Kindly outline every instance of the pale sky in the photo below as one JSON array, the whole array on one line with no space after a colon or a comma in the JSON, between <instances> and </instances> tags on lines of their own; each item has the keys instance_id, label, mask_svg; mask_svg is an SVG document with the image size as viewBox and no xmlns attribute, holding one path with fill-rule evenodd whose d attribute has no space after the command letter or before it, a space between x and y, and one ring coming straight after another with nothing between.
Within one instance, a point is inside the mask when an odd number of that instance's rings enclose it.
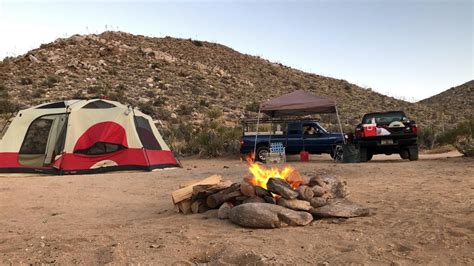
<instances>
[{"instance_id":1,"label":"pale sky","mask_svg":"<svg viewBox=\"0 0 474 266\"><path fill-rule=\"evenodd\" d=\"M156 37L168 36L203 40L221 43L243 53L255 55L305 71L342 79L385 94L412 101L422 99L463 83L474 78L474 32L474 0L432 1L393 0L277 1L235 1L229 0L195 1L44 1L0 0L0 60L7 56L21 55L42 44L75 34L99 33L106 30L116 30Z\"/></svg>"}]
</instances>

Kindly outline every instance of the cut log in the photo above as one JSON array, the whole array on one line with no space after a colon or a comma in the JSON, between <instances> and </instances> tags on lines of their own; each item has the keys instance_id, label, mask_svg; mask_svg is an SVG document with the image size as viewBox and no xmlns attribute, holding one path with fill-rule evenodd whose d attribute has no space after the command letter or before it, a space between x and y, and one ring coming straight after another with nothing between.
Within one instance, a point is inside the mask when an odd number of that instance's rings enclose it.
<instances>
[{"instance_id":1,"label":"cut log","mask_svg":"<svg viewBox=\"0 0 474 266\"><path fill-rule=\"evenodd\" d=\"M222 182L212 185L213 184L194 185L191 199L194 201L200 199L205 199L210 195L216 193L229 187L233 184L230 180Z\"/></svg>"},{"instance_id":2,"label":"cut log","mask_svg":"<svg viewBox=\"0 0 474 266\"><path fill-rule=\"evenodd\" d=\"M193 202L192 202L191 206L191 210L193 214L206 212L209 208L206 204L204 200L200 199Z\"/></svg>"},{"instance_id":3,"label":"cut log","mask_svg":"<svg viewBox=\"0 0 474 266\"><path fill-rule=\"evenodd\" d=\"M182 201L178 203L177 204L177 205L181 213L186 214L190 214L191 212L191 205L192 203L190 199Z\"/></svg>"},{"instance_id":4,"label":"cut log","mask_svg":"<svg viewBox=\"0 0 474 266\"><path fill-rule=\"evenodd\" d=\"M221 182L222 181L222 177L218 175L213 175L196 183L174 191L171 194L173 203L175 204L184 200L189 199L191 198L193 191L193 187L194 185L209 184L216 184Z\"/></svg>"},{"instance_id":5,"label":"cut log","mask_svg":"<svg viewBox=\"0 0 474 266\"><path fill-rule=\"evenodd\" d=\"M318 208L323 206L327 204L327 199L324 197L315 197L310 200L311 207L312 206L314 208Z\"/></svg>"},{"instance_id":6,"label":"cut log","mask_svg":"<svg viewBox=\"0 0 474 266\"><path fill-rule=\"evenodd\" d=\"M246 181L242 181L241 184L240 189L243 195L250 197L252 197L256 195L255 187L251 184Z\"/></svg>"},{"instance_id":7,"label":"cut log","mask_svg":"<svg viewBox=\"0 0 474 266\"><path fill-rule=\"evenodd\" d=\"M280 198L277 200L277 204L283 207L284 207L295 210L307 211L311 209L312 208L310 204L310 202L302 200L295 199L289 200L284 198Z\"/></svg>"},{"instance_id":8,"label":"cut log","mask_svg":"<svg viewBox=\"0 0 474 266\"><path fill-rule=\"evenodd\" d=\"M266 203L275 204L276 204L276 199L272 196L264 196L264 200Z\"/></svg>"},{"instance_id":9,"label":"cut log","mask_svg":"<svg viewBox=\"0 0 474 266\"><path fill-rule=\"evenodd\" d=\"M267 183L267 190L271 192L279 195L287 199L296 199L298 196L298 192L294 191L291 187L284 179L276 178L270 178Z\"/></svg>"},{"instance_id":10,"label":"cut log","mask_svg":"<svg viewBox=\"0 0 474 266\"><path fill-rule=\"evenodd\" d=\"M233 206L231 203L225 202L220 206L220 207L218 211L218 218L221 219L228 219L229 217L229 213Z\"/></svg>"},{"instance_id":11,"label":"cut log","mask_svg":"<svg viewBox=\"0 0 474 266\"><path fill-rule=\"evenodd\" d=\"M311 188L307 186L303 185L299 187L298 187L296 191L297 191L299 195L298 194L298 199L303 200L304 200L308 201L314 197L314 194Z\"/></svg>"},{"instance_id":12,"label":"cut log","mask_svg":"<svg viewBox=\"0 0 474 266\"><path fill-rule=\"evenodd\" d=\"M200 181L198 180L188 180L184 182L179 184L179 188L183 188L188 186L192 186L196 184L196 183Z\"/></svg>"},{"instance_id":13,"label":"cut log","mask_svg":"<svg viewBox=\"0 0 474 266\"><path fill-rule=\"evenodd\" d=\"M371 214L371 210L363 206L352 202L346 199L338 199L334 200L330 200L327 205L318 208L314 208L310 210L311 214L316 217L327 217L344 218L348 218L362 216L367 216Z\"/></svg>"},{"instance_id":14,"label":"cut log","mask_svg":"<svg viewBox=\"0 0 474 266\"><path fill-rule=\"evenodd\" d=\"M278 228L289 225L294 226L303 226L308 224L314 219L308 212L296 211L276 205L264 203L249 203L237 206L231 209L229 213L229 219L234 223L244 227L259 228Z\"/></svg>"},{"instance_id":15,"label":"cut log","mask_svg":"<svg viewBox=\"0 0 474 266\"><path fill-rule=\"evenodd\" d=\"M233 185L226 189L220 191L207 197L206 202L207 206L211 208L216 208L220 206L223 202L235 199L237 197L242 196L242 194L240 191L240 184L238 183L234 183Z\"/></svg>"}]
</instances>

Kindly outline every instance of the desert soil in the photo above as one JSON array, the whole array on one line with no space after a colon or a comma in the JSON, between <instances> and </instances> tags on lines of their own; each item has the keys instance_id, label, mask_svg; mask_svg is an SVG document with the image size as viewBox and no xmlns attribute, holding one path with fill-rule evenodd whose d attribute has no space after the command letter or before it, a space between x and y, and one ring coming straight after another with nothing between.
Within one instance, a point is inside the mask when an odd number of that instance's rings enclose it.
<instances>
[{"instance_id":1,"label":"desert soil","mask_svg":"<svg viewBox=\"0 0 474 266\"><path fill-rule=\"evenodd\" d=\"M184 167L180 169L152 172L135 172L74 176L32 176L20 175L0 177L0 264L13 263L56 263L67 264L144 263L188 265L196 263L229 264L327 264L358 263L377 264L474 264L474 160L451 154L421 155L420 160L415 162L402 161L396 157L376 156L372 162L360 164L336 164L324 156L317 156L307 163L299 162L294 158L290 163L304 174L331 174L347 180L352 200L372 208L376 214L369 217L346 219L330 219L316 220L306 227L291 227L269 230L246 229L216 218L215 212L185 216L174 212L169 193L176 189L180 183L190 179L201 179L213 174L221 174L226 179L238 181L246 174L246 163L230 159L198 160L187 159L182 161Z\"/></svg>"}]
</instances>

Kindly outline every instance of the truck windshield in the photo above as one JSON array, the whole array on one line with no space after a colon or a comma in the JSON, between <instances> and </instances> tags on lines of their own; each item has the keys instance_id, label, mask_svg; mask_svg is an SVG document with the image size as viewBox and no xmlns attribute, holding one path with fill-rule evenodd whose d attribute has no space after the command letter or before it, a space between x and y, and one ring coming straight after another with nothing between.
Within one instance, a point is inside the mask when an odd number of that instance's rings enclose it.
<instances>
[{"instance_id":1,"label":"truck windshield","mask_svg":"<svg viewBox=\"0 0 474 266\"><path fill-rule=\"evenodd\" d=\"M404 113L400 112L391 112L387 113L380 113L366 114L363 119L362 123L365 124L371 124L374 119L376 124L389 124L395 121L402 121L406 118L405 117Z\"/></svg>"}]
</instances>

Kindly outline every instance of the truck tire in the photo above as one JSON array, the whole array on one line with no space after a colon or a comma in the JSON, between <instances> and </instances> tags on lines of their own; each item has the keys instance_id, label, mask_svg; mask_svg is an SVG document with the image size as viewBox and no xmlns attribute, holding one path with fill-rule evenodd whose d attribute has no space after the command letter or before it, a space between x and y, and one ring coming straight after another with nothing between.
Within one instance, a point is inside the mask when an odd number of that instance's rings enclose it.
<instances>
[{"instance_id":1,"label":"truck tire","mask_svg":"<svg viewBox=\"0 0 474 266\"><path fill-rule=\"evenodd\" d=\"M418 148L417 146L415 147L411 147L409 150L409 159L410 161L414 161L418 160L419 156L418 155Z\"/></svg>"},{"instance_id":2,"label":"truck tire","mask_svg":"<svg viewBox=\"0 0 474 266\"><path fill-rule=\"evenodd\" d=\"M336 144L333 148L330 154L331 158L336 161L341 162L343 159L343 148L342 144Z\"/></svg>"},{"instance_id":3,"label":"truck tire","mask_svg":"<svg viewBox=\"0 0 474 266\"><path fill-rule=\"evenodd\" d=\"M370 161L373 157L373 152L370 150L366 148L360 148L360 162L366 162Z\"/></svg>"},{"instance_id":4,"label":"truck tire","mask_svg":"<svg viewBox=\"0 0 474 266\"><path fill-rule=\"evenodd\" d=\"M403 159L409 159L410 155L409 156L409 151L408 149L404 149L400 151L400 157Z\"/></svg>"},{"instance_id":5,"label":"truck tire","mask_svg":"<svg viewBox=\"0 0 474 266\"><path fill-rule=\"evenodd\" d=\"M258 147L257 147L255 159L257 160L255 161L265 162L266 160L267 155L269 152L269 147L265 146L260 146Z\"/></svg>"}]
</instances>

